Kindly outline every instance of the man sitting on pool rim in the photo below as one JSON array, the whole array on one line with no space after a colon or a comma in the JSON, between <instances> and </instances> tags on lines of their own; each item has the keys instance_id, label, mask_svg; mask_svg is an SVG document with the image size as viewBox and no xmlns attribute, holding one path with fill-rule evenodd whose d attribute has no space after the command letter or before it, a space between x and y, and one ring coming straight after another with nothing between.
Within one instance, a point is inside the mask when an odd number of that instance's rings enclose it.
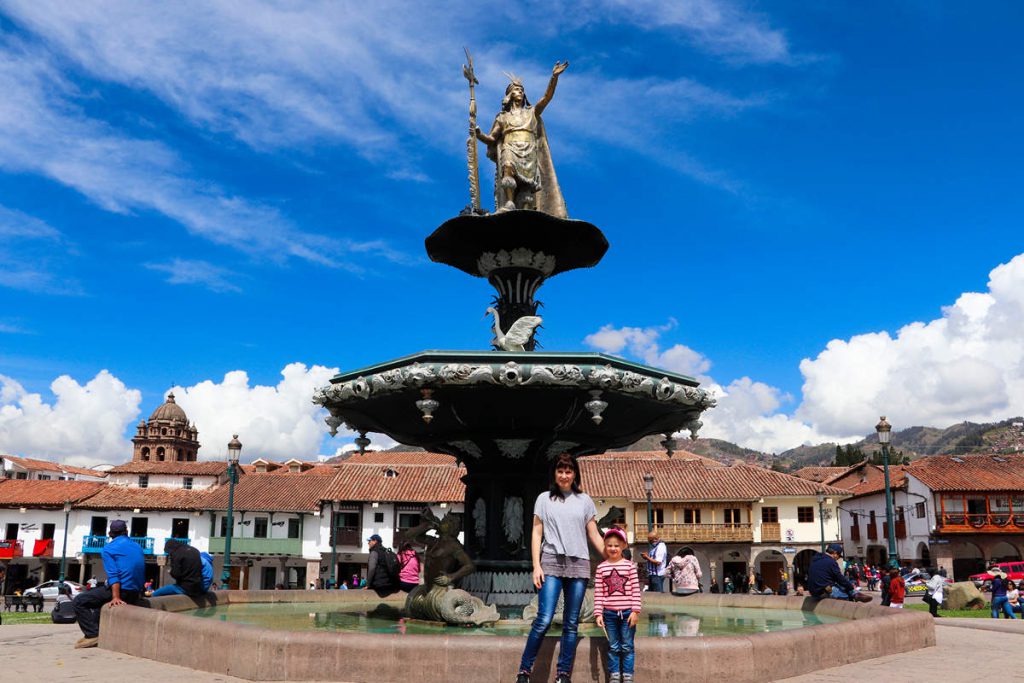
<instances>
[{"instance_id":1,"label":"man sitting on pool rim","mask_svg":"<svg viewBox=\"0 0 1024 683\"><path fill-rule=\"evenodd\" d=\"M807 587L811 596L817 599L829 598L865 602L870 602L870 596L860 594L839 568L838 560L844 555L842 545L838 543L833 543L826 546L825 553L815 552L811 560L808 572Z\"/></svg>"}]
</instances>

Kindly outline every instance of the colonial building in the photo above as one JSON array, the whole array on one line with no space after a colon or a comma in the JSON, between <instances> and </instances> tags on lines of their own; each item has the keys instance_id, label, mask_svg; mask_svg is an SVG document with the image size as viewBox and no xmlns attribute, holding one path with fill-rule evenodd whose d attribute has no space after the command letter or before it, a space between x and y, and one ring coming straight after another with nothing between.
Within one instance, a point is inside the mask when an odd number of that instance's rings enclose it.
<instances>
[{"instance_id":1,"label":"colonial building","mask_svg":"<svg viewBox=\"0 0 1024 683\"><path fill-rule=\"evenodd\" d=\"M106 476L105 472L84 468L65 465L45 460L25 458L8 455L1 455L0 460L0 478L27 480L65 480L88 481L103 481Z\"/></svg>"},{"instance_id":2,"label":"colonial building","mask_svg":"<svg viewBox=\"0 0 1024 683\"><path fill-rule=\"evenodd\" d=\"M672 554L685 547L693 550L708 578L714 576L721 586L725 577L746 577L752 571L761 575L764 584L776 589L782 571L801 581L811 557L822 544L839 540L838 505L849 493L844 490L740 462L730 466L687 453L678 453L671 459L660 453L610 453L580 459L584 490L594 498L601 516L618 507L625 511L617 522L626 529L638 553L647 548L647 501L643 475L652 474L651 514L654 527Z\"/></svg>"},{"instance_id":3,"label":"colonial building","mask_svg":"<svg viewBox=\"0 0 1024 683\"><path fill-rule=\"evenodd\" d=\"M132 440L134 446L133 461L162 462L166 461L185 462L196 461L199 448L198 431L194 424L190 424L184 410L176 404L173 392L167 395L166 401L153 412L148 420L138 422L136 435Z\"/></svg>"},{"instance_id":4,"label":"colonial building","mask_svg":"<svg viewBox=\"0 0 1024 683\"><path fill-rule=\"evenodd\" d=\"M894 527L898 554L902 563L909 565L945 567L956 580L963 580L994 562L1024 559L1024 455L962 455L958 456L929 456L914 460L910 465L890 467L895 522ZM828 480L828 484L848 490L853 495L842 507L842 528L844 539L855 555L873 563L886 561L887 554L887 529L885 523L884 475L881 467L862 462Z\"/></svg>"}]
</instances>

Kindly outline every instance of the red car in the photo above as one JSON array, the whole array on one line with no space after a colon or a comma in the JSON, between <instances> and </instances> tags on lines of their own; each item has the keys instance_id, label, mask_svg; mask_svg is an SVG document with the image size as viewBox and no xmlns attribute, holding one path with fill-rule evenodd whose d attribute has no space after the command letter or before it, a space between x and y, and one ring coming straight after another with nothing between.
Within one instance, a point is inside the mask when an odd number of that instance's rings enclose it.
<instances>
[{"instance_id":1,"label":"red car","mask_svg":"<svg viewBox=\"0 0 1024 683\"><path fill-rule=\"evenodd\" d=\"M1007 574L1007 578L1015 583L1024 580L1024 562L1021 561L1005 562L993 564ZM977 587L983 590L989 590L991 582L992 576L985 572L970 576L969 578Z\"/></svg>"}]
</instances>

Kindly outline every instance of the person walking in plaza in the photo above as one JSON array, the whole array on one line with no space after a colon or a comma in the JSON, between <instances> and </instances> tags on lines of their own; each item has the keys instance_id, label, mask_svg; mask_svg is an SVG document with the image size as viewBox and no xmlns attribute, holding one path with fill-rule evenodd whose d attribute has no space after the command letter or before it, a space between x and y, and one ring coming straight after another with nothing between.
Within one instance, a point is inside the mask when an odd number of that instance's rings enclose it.
<instances>
[{"instance_id":1,"label":"person walking in plaza","mask_svg":"<svg viewBox=\"0 0 1024 683\"><path fill-rule=\"evenodd\" d=\"M406 592L410 592L420 584L420 563L419 558L411 543L407 541L403 543L398 554L398 559L400 567L399 578L399 585L401 589Z\"/></svg>"},{"instance_id":2,"label":"person walking in plaza","mask_svg":"<svg viewBox=\"0 0 1024 683\"><path fill-rule=\"evenodd\" d=\"M777 594L780 596L787 596L789 592L788 578L788 574L783 570L779 575L779 581Z\"/></svg>"},{"instance_id":3,"label":"person walking in plaza","mask_svg":"<svg viewBox=\"0 0 1024 683\"><path fill-rule=\"evenodd\" d=\"M84 636L76 642L75 648L92 648L99 644L100 609L109 602L112 609L137 603L145 581L145 559L141 546L129 539L127 525L123 520L114 520L109 527L110 542L105 544L101 553L102 564L107 577L106 584L78 594L74 599L75 613Z\"/></svg>"},{"instance_id":4,"label":"person walking in plaza","mask_svg":"<svg viewBox=\"0 0 1024 683\"><path fill-rule=\"evenodd\" d=\"M634 672L634 642L636 626L642 607L642 593L635 564L622 558L622 551L627 545L626 533L614 526L605 533L604 540L605 560L598 565L595 575L594 612L597 625L605 630L608 642L608 683L632 683Z\"/></svg>"},{"instance_id":5,"label":"person walking in plaza","mask_svg":"<svg viewBox=\"0 0 1024 683\"><path fill-rule=\"evenodd\" d=\"M1010 607L1007 595L1008 590L1007 575L997 566L992 566L987 573L992 577L991 584L991 612L992 618L999 618L1000 612L1006 613L1007 618L1016 619L1016 616Z\"/></svg>"},{"instance_id":6,"label":"person walking in plaza","mask_svg":"<svg viewBox=\"0 0 1024 683\"><path fill-rule=\"evenodd\" d=\"M889 570L889 586L888 590L889 602L889 607L902 609L904 606L906 591L905 581L901 575L899 569L894 567Z\"/></svg>"},{"instance_id":7,"label":"person walking in plaza","mask_svg":"<svg viewBox=\"0 0 1024 683\"><path fill-rule=\"evenodd\" d=\"M667 546L661 541L657 532L652 529L648 535L649 551L640 555L646 561L649 579L649 590L658 593L664 592L664 582L667 566Z\"/></svg>"},{"instance_id":8,"label":"person walking in plaza","mask_svg":"<svg viewBox=\"0 0 1024 683\"><path fill-rule=\"evenodd\" d=\"M579 466L575 458L566 453L555 459L551 471L550 488L539 495L535 501L531 545L534 586L539 590L537 615L533 621L521 659L516 683L530 683L531 672L553 618L560 594L563 596L563 627L556 669L555 683L570 683L575 656L580 611L591 574L588 541L600 554L604 553L604 540L598 531L596 509L592 499L583 492Z\"/></svg>"},{"instance_id":9,"label":"person walking in plaza","mask_svg":"<svg viewBox=\"0 0 1024 683\"><path fill-rule=\"evenodd\" d=\"M926 594L924 598L924 602L929 605L929 611L932 616L936 618L940 616L937 610L944 600L945 579L937 573L932 575L926 584Z\"/></svg>"},{"instance_id":10,"label":"person walking in plaza","mask_svg":"<svg viewBox=\"0 0 1024 683\"><path fill-rule=\"evenodd\" d=\"M702 577L700 566L691 549L683 548L673 557L669 564L669 571L672 584L672 594L679 596L686 596L699 592L700 588L699 582Z\"/></svg>"}]
</instances>

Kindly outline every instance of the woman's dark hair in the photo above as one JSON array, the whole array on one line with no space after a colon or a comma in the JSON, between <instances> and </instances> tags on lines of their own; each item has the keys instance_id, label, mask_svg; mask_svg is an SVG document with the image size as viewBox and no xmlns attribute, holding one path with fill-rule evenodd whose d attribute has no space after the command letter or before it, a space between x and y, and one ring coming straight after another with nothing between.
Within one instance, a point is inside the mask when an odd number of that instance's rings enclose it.
<instances>
[{"instance_id":1,"label":"woman's dark hair","mask_svg":"<svg viewBox=\"0 0 1024 683\"><path fill-rule=\"evenodd\" d=\"M563 453L556 458L553 462L550 471L550 482L549 493L552 500L557 499L564 499L564 495L557 483L555 475L558 469L565 468L571 468L574 472L574 479L571 485L571 492L578 494L582 492L582 483L581 472L576 458L567 453Z\"/></svg>"},{"instance_id":2,"label":"woman's dark hair","mask_svg":"<svg viewBox=\"0 0 1024 683\"><path fill-rule=\"evenodd\" d=\"M679 550L676 554L680 557L685 557L694 554L691 548L685 547Z\"/></svg>"},{"instance_id":3,"label":"woman's dark hair","mask_svg":"<svg viewBox=\"0 0 1024 683\"><path fill-rule=\"evenodd\" d=\"M405 552L410 550L414 550L411 542L407 541L400 546L400 548L399 552Z\"/></svg>"}]
</instances>

